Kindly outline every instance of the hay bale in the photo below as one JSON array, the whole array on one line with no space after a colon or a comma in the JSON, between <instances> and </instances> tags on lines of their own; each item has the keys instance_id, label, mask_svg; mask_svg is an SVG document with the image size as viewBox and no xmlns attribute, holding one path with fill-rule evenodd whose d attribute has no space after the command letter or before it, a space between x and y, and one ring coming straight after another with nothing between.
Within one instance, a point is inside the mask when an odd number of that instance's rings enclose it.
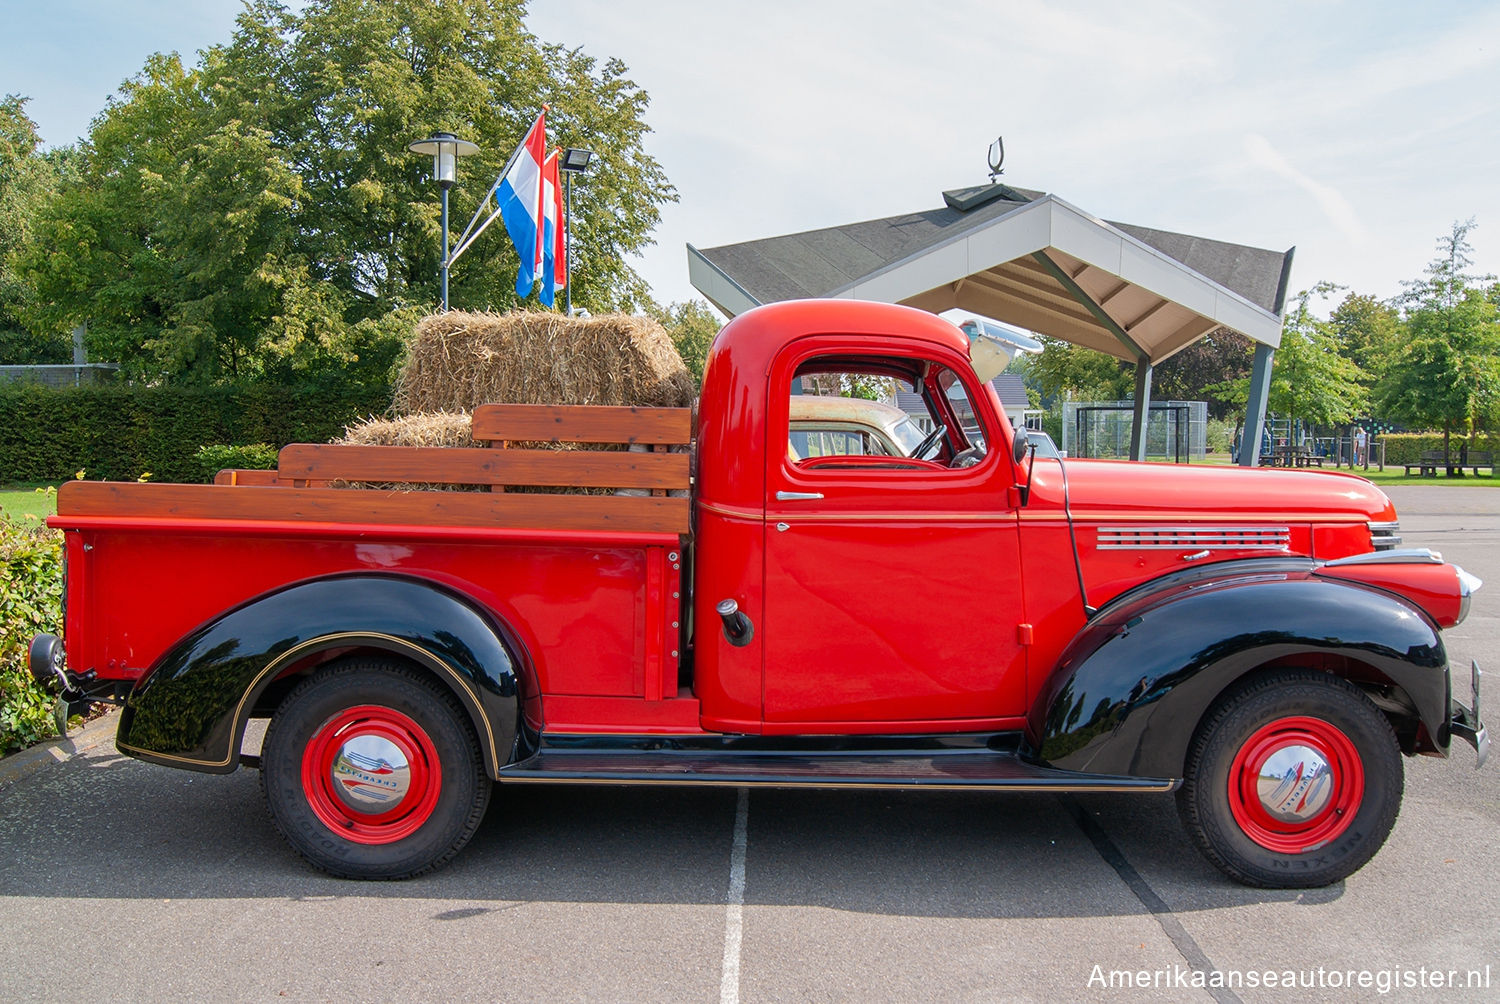
<instances>
[{"instance_id":1,"label":"hay bale","mask_svg":"<svg viewBox=\"0 0 1500 1004\"><path fill-rule=\"evenodd\" d=\"M470 415L462 411L440 411L432 413L408 415L392 419L368 418L347 427L343 436L333 442L344 445L427 447L470 447L478 445L472 440Z\"/></svg>"},{"instance_id":2,"label":"hay bale","mask_svg":"<svg viewBox=\"0 0 1500 1004\"><path fill-rule=\"evenodd\" d=\"M663 327L650 318L620 315L573 318L551 312L479 313L453 311L424 318L418 325L410 356L397 381L395 411L406 414L470 410L485 403L628 405L648 407L689 407L696 392L695 383Z\"/></svg>"},{"instance_id":3,"label":"hay bale","mask_svg":"<svg viewBox=\"0 0 1500 1004\"><path fill-rule=\"evenodd\" d=\"M390 419L368 418L347 427L343 436L333 441L337 445L475 448L486 447L486 443L473 440L471 433L471 415L461 411L440 411L432 413L408 415ZM398 491L438 490L443 491L482 491L480 486L443 484L358 482L338 480L331 486L358 489L367 488ZM555 492L565 494L608 495L610 489L563 486L552 488L537 486L509 486L506 491L525 494ZM557 451L570 451L583 449L618 450L624 447L605 444L585 446L581 444L546 442L518 442L510 445L517 448Z\"/></svg>"}]
</instances>

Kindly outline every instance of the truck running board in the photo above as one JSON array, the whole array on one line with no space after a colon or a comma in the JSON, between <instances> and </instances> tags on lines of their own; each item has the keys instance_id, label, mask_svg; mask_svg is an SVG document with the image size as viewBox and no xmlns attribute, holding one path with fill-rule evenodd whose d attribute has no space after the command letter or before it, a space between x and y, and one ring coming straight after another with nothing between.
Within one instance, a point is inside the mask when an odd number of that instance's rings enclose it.
<instances>
[{"instance_id":1,"label":"truck running board","mask_svg":"<svg viewBox=\"0 0 1500 1004\"><path fill-rule=\"evenodd\" d=\"M643 749L547 748L500 771L501 782L576 783L608 783L843 788L906 788L1029 791L1033 792L1172 791L1178 784L1177 780L1078 773L1032 763L1014 752L985 749L930 749L886 751Z\"/></svg>"}]
</instances>

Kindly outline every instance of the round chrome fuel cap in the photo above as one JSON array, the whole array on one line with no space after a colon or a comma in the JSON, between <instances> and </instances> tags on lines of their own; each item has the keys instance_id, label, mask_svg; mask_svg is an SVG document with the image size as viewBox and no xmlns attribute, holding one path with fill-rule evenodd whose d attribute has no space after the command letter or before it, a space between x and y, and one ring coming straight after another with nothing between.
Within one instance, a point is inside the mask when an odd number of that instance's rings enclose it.
<instances>
[{"instance_id":1,"label":"round chrome fuel cap","mask_svg":"<svg viewBox=\"0 0 1500 1004\"><path fill-rule=\"evenodd\" d=\"M388 811L400 803L410 787L411 772L407 757L396 744L380 736L356 735L343 743L331 767L333 787L341 801L349 808L361 813L376 814Z\"/></svg>"},{"instance_id":2,"label":"round chrome fuel cap","mask_svg":"<svg viewBox=\"0 0 1500 1004\"><path fill-rule=\"evenodd\" d=\"M1293 743L1278 749L1265 759L1258 772L1257 792L1264 809L1271 817L1289 823L1304 822L1315 817L1328 807L1333 793L1335 779L1330 765L1324 755L1314 747Z\"/></svg>"}]
</instances>

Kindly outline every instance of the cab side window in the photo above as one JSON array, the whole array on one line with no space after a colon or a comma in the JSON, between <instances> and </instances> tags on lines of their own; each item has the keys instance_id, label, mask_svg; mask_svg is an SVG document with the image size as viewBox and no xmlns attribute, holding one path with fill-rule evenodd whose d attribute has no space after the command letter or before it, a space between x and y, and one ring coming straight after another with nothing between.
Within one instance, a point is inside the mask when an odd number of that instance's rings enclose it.
<instances>
[{"instance_id":1,"label":"cab side window","mask_svg":"<svg viewBox=\"0 0 1500 1004\"><path fill-rule=\"evenodd\" d=\"M935 467L968 466L983 456L984 433L969 395L953 371L935 362L905 357L858 357L828 356L809 359L796 369L788 402L787 460L805 471L859 467L870 469L918 471Z\"/></svg>"}]
</instances>

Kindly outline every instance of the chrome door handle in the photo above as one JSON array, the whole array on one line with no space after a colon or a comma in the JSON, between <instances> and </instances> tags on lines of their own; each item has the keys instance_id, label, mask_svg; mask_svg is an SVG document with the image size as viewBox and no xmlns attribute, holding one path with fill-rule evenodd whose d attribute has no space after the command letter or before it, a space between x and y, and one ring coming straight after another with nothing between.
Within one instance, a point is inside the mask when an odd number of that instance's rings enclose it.
<instances>
[{"instance_id":1,"label":"chrome door handle","mask_svg":"<svg viewBox=\"0 0 1500 1004\"><path fill-rule=\"evenodd\" d=\"M777 491L775 496L778 501L811 500L820 500L824 498L824 494L817 492L809 492Z\"/></svg>"}]
</instances>

